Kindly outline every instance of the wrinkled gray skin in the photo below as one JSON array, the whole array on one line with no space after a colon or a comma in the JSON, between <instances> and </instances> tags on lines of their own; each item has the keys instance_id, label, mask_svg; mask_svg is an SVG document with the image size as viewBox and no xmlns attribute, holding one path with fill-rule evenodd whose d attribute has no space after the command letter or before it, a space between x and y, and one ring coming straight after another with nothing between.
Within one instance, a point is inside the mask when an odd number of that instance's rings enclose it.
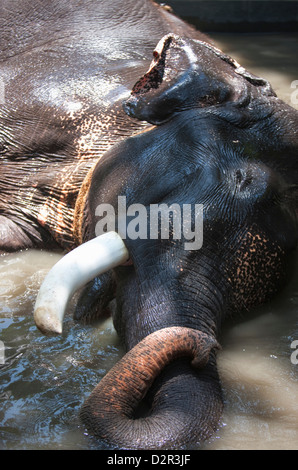
<instances>
[{"instance_id":1,"label":"wrinkled gray skin","mask_svg":"<svg viewBox=\"0 0 298 470\"><path fill-rule=\"evenodd\" d=\"M298 113L278 99L266 81L252 75L208 43L204 37L163 9L148 1L40 2L2 1L0 16L0 74L5 86L5 101L0 108L0 210L1 250L5 252L30 247L60 247L69 249L94 237L96 224L95 209L101 202L117 206L117 196L126 196L127 204L140 203L148 207L151 203L204 204L204 240L201 250L184 250L184 239L124 240L130 254L130 263L104 275L88 285L78 304L75 318L82 320L97 318L107 310L111 299L116 297L115 326L130 355L100 383L82 409L81 416L90 433L114 446L128 448L179 448L209 438L219 425L222 408L222 399L215 358L221 326L227 316L248 309L269 299L284 285L290 275L292 255L297 243ZM146 393L147 408L141 412L138 404ZM151 65L152 51L165 34ZM188 355L197 358L191 366Z\"/></svg>"}]
</instances>

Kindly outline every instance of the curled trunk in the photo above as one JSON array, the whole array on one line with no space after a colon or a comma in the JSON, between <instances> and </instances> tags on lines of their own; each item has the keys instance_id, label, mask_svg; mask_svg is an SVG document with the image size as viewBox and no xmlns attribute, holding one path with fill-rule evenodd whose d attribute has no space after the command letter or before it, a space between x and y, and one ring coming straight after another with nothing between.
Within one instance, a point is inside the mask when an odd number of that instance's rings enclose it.
<instances>
[{"instance_id":1,"label":"curled trunk","mask_svg":"<svg viewBox=\"0 0 298 470\"><path fill-rule=\"evenodd\" d=\"M199 331L181 327L172 327L157 331L148 336L124 356L100 382L83 405L80 415L83 422L91 434L120 448L137 449L179 448L189 441L196 442L204 440L216 430L222 408L220 389L215 367L210 360L210 352L219 347L215 339ZM154 385L152 408L146 417L137 418L136 413L143 399L155 380L162 373L162 377ZM182 358L191 357L191 364Z\"/></svg>"}]
</instances>

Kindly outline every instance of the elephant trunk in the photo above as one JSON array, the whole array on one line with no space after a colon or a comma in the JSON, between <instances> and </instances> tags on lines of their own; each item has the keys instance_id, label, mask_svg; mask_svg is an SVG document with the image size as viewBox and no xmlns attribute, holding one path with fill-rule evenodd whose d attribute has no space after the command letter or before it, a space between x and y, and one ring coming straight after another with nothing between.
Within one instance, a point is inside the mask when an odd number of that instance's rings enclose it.
<instances>
[{"instance_id":1,"label":"elephant trunk","mask_svg":"<svg viewBox=\"0 0 298 470\"><path fill-rule=\"evenodd\" d=\"M207 437L216 429L222 408L220 393L214 385L214 379L208 370L210 366L209 356L211 351L220 347L215 339L200 331L181 327L169 327L155 332L146 337L124 356L98 384L82 407L80 416L88 431L97 438L103 439L119 448L136 449L174 448L194 438L197 442ZM154 398L150 415L136 419L136 413L145 395L161 372L164 376L161 384L157 382L157 393L154 392ZM181 359L188 356L192 358L191 365Z\"/></svg>"}]
</instances>

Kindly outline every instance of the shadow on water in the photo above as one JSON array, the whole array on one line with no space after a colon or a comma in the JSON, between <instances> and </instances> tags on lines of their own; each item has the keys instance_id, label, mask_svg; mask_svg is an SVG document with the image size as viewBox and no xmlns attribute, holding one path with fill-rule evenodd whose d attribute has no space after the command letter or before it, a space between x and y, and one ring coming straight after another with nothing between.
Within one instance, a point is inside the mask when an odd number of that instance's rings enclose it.
<instances>
[{"instance_id":1,"label":"shadow on water","mask_svg":"<svg viewBox=\"0 0 298 470\"><path fill-rule=\"evenodd\" d=\"M93 388L123 353L110 320L96 326L76 325L72 319L72 304L67 314L62 336L53 338L44 337L37 331L32 318L33 307L40 283L48 270L61 256L44 252L29 251L0 257L0 339L5 345L5 363L0 365L0 449L92 449L98 447L84 432L77 418L80 406ZM291 364L291 342L298 339L298 273L296 272L292 283L274 302L227 326L222 337L223 348L218 358L219 369L224 391L225 409L221 428L211 441L205 445L204 449L298 449L298 365ZM297 35L240 35L215 34L214 38L218 46L231 55L251 71L268 79L276 90L279 96L290 103L290 83L298 78L297 61ZM98 448L105 449L104 444L100 444Z\"/></svg>"}]
</instances>

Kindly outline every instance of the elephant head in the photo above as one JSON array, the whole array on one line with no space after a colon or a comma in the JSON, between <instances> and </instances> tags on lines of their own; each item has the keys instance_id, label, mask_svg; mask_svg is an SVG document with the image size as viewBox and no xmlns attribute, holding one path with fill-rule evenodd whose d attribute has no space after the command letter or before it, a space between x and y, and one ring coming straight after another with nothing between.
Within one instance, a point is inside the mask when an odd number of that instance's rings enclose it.
<instances>
[{"instance_id":1,"label":"elephant head","mask_svg":"<svg viewBox=\"0 0 298 470\"><path fill-rule=\"evenodd\" d=\"M63 274L55 275L55 286L43 286L36 307L37 324L44 330L62 330L53 326L58 318L59 326L68 297L77 287L95 276L100 276L88 285L78 304L77 317L89 316L90 311L100 314L115 295L117 302L113 323L129 352L98 385L82 408L82 419L91 433L122 448L175 448L208 438L218 428L222 407L221 387L216 367L216 352L219 347L221 325L227 317L249 309L270 299L285 283L291 270L291 259L297 243L298 112L278 99L267 82L249 73L232 59L205 42L167 35L158 45L148 72L136 82L130 97L124 104L125 111L134 119L146 120L154 126L117 144L106 153L88 175L78 200L75 226L77 243L83 245L69 255L79 258L66 267L66 277L77 270L78 278L69 288L63 305L58 307L55 302L44 327L44 309L49 312L48 302L53 300L57 288L63 288ZM103 237L112 237L119 256L83 275L80 268L96 258L94 253L79 255L85 243L102 243ZM168 209L168 231L164 237L161 219L153 236L150 210L162 205ZM98 235L98 222L103 220L109 206L115 211L115 225L104 219L108 229L114 228L120 235ZM203 240L197 241L200 212L197 207L203 208ZM140 404L146 395L149 408L140 416ZM121 204L126 203L125 219L120 220ZM177 235L177 219L186 230ZM143 210L147 217L136 218ZM192 246L189 234L193 235Z\"/></svg>"}]
</instances>

